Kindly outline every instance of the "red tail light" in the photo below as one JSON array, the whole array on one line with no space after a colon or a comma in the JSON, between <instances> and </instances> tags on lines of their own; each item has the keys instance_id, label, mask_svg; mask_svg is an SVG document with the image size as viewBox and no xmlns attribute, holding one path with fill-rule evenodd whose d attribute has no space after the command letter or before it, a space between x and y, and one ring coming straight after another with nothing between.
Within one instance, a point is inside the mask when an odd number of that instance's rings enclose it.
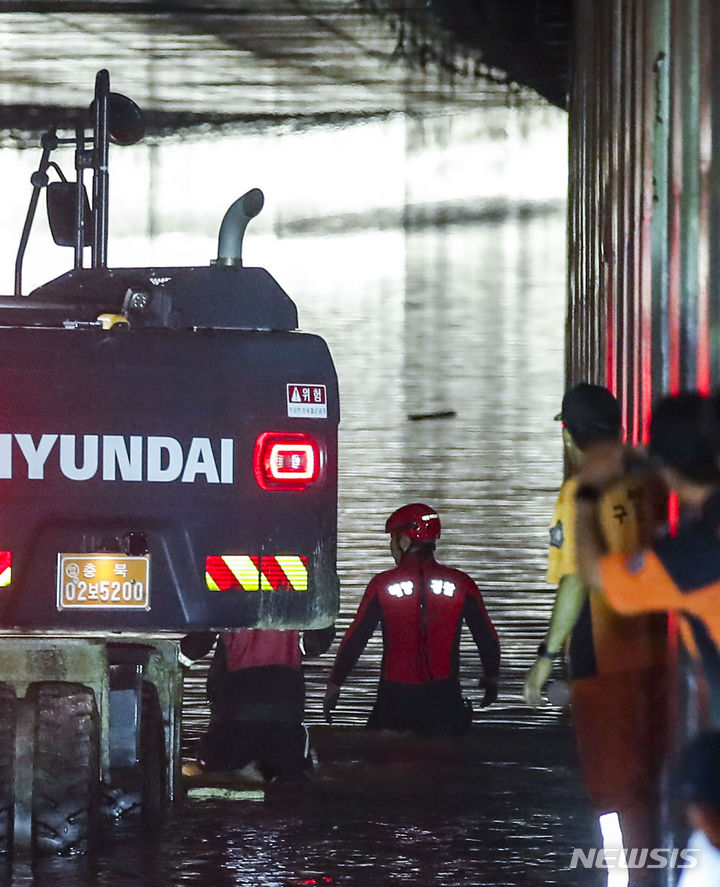
<instances>
[{"instance_id":1,"label":"red tail light","mask_svg":"<svg viewBox=\"0 0 720 887\"><path fill-rule=\"evenodd\" d=\"M265 432L257 438L254 451L254 473L260 487L267 490L303 490L321 478L324 466L324 450L320 443L307 434L287 432Z\"/></svg>"}]
</instances>

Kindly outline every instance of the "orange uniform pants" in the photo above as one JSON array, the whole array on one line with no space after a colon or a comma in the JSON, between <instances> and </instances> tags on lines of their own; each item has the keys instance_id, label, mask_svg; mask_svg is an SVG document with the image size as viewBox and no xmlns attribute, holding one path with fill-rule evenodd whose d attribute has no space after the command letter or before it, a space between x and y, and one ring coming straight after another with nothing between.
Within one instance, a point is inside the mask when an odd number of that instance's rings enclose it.
<instances>
[{"instance_id":1,"label":"orange uniform pants","mask_svg":"<svg viewBox=\"0 0 720 887\"><path fill-rule=\"evenodd\" d=\"M632 671L625 671L574 680L571 685L572 718L576 736L581 772L592 804L599 815L615 811L619 814L627 847L657 847L659 819L660 785L668 738L668 691L665 667L652 666Z\"/></svg>"}]
</instances>

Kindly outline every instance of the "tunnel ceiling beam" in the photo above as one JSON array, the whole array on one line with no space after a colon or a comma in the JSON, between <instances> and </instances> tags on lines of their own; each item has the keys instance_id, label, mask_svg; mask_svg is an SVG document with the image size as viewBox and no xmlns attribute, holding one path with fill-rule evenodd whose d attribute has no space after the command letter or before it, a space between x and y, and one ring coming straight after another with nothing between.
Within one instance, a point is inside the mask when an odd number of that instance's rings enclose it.
<instances>
[{"instance_id":1,"label":"tunnel ceiling beam","mask_svg":"<svg viewBox=\"0 0 720 887\"><path fill-rule=\"evenodd\" d=\"M100 66L108 67L115 81L147 111L151 130L173 129L209 120L213 125L240 120L320 123L402 112L416 113L543 98L564 107L567 90L567 40L570 0L473 0L409 2L405 0L243 0L198 0L191 2L34 0L29 2L0 1L0 44L4 52L0 73L0 130L13 125L35 131L44 127L49 116L62 124L64 111L71 119L81 105L84 86Z\"/></svg>"}]
</instances>

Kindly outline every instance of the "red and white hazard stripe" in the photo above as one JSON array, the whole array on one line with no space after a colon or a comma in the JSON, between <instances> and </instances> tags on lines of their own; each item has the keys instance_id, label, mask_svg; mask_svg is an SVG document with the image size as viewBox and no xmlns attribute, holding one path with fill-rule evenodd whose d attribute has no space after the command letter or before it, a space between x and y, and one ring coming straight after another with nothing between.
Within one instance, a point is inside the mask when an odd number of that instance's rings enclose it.
<instances>
[{"instance_id":1,"label":"red and white hazard stripe","mask_svg":"<svg viewBox=\"0 0 720 887\"><path fill-rule=\"evenodd\" d=\"M308 587L307 557L291 555L263 556L244 555L221 555L206 557L206 580L209 590L222 591L234 589L246 591L261 591L285 590L306 591Z\"/></svg>"},{"instance_id":2,"label":"red and white hazard stripe","mask_svg":"<svg viewBox=\"0 0 720 887\"><path fill-rule=\"evenodd\" d=\"M0 552L0 587L5 587L10 585L11 581L12 551L2 550Z\"/></svg>"}]
</instances>

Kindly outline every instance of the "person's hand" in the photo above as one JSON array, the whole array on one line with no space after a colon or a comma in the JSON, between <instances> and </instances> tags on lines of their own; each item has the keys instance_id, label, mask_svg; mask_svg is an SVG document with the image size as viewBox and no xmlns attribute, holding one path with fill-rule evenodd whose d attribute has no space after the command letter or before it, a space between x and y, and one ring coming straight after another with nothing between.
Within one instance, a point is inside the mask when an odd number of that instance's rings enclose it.
<instances>
[{"instance_id":1,"label":"person's hand","mask_svg":"<svg viewBox=\"0 0 720 887\"><path fill-rule=\"evenodd\" d=\"M527 675L523 691L524 698L529 705L536 708L546 705L546 701L542 694L543 689L549 678L552 671L553 664L551 660L546 657L538 657Z\"/></svg>"},{"instance_id":2,"label":"person's hand","mask_svg":"<svg viewBox=\"0 0 720 887\"><path fill-rule=\"evenodd\" d=\"M479 688L485 691L483 698L480 704L481 709L487 707L495 702L498 696L498 677L484 677L479 682Z\"/></svg>"},{"instance_id":3,"label":"person's hand","mask_svg":"<svg viewBox=\"0 0 720 887\"><path fill-rule=\"evenodd\" d=\"M330 681L327 686L323 702L323 710L325 718L328 723L331 723L332 719L332 713L337 705L340 694L340 687Z\"/></svg>"}]
</instances>

